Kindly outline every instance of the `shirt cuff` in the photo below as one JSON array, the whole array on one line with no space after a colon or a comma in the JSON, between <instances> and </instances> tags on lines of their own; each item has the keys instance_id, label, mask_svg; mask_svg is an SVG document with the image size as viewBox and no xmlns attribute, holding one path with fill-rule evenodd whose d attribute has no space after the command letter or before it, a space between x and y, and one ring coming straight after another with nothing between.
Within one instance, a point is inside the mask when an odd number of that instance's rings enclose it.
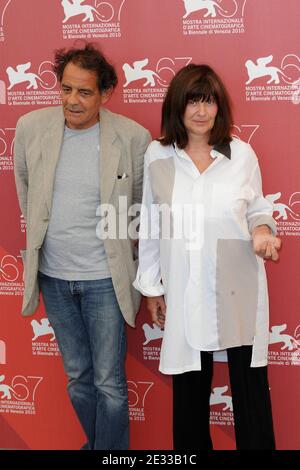
<instances>
[{"instance_id":1,"label":"shirt cuff","mask_svg":"<svg viewBox=\"0 0 300 470\"><path fill-rule=\"evenodd\" d=\"M133 286L143 295L147 297L155 297L160 296L165 294L165 291L163 286L162 283L151 285L151 283L146 280L147 275L141 275L141 274L138 269L138 272L135 281L133 282Z\"/></svg>"},{"instance_id":2,"label":"shirt cuff","mask_svg":"<svg viewBox=\"0 0 300 470\"><path fill-rule=\"evenodd\" d=\"M272 216L271 216L267 214L261 214L259 215L253 216L249 221L248 219L248 224L250 233L252 233L253 229L258 226L263 225L267 225L271 230L274 236L276 236L277 232L276 223Z\"/></svg>"}]
</instances>

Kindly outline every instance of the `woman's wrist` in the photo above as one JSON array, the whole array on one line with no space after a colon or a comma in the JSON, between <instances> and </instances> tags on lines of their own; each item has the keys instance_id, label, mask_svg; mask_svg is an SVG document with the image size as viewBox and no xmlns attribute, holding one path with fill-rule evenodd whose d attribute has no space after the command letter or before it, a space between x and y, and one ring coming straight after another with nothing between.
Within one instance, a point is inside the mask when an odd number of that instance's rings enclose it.
<instances>
[{"instance_id":1,"label":"woman's wrist","mask_svg":"<svg viewBox=\"0 0 300 470\"><path fill-rule=\"evenodd\" d=\"M267 225L263 224L265 225L260 225L253 228L252 232L252 236L255 236L257 234L272 234L272 232L271 228Z\"/></svg>"}]
</instances>

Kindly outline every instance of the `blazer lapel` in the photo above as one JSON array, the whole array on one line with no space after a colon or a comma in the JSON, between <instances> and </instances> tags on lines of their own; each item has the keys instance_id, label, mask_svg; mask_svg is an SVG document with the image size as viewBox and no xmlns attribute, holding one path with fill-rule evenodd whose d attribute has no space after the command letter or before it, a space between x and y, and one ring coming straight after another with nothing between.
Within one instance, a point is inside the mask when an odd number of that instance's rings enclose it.
<instances>
[{"instance_id":1,"label":"blazer lapel","mask_svg":"<svg viewBox=\"0 0 300 470\"><path fill-rule=\"evenodd\" d=\"M118 144L117 136L114 125L113 115L104 109L100 109L100 183L101 203L108 203L117 177L117 171L121 154L121 150Z\"/></svg>"},{"instance_id":2,"label":"blazer lapel","mask_svg":"<svg viewBox=\"0 0 300 470\"><path fill-rule=\"evenodd\" d=\"M65 119L63 113L62 108L57 108L57 113L54 114L53 118L50 122L48 127L42 140L42 155L44 179L45 200L47 208L50 214L52 202L53 188L56 166L59 158L64 132L64 127Z\"/></svg>"}]
</instances>

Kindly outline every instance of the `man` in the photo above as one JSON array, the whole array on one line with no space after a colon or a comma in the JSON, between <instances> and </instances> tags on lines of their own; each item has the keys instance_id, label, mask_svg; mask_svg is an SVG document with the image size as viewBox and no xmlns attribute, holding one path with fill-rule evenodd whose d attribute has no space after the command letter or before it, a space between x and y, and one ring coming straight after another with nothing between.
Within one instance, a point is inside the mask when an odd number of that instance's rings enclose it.
<instances>
[{"instance_id":1,"label":"man","mask_svg":"<svg viewBox=\"0 0 300 470\"><path fill-rule=\"evenodd\" d=\"M87 437L89 449L128 449L128 402L125 372L125 321L133 327L140 300L131 284L135 277L134 243L130 238L99 237L101 205L113 204L117 216L124 215L124 206L119 203L120 197L126 198L128 206L141 201L143 172L143 155L150 140L150 134L143 127L124 117L110 112L103 107L117 84L117 77L114 69L93 45L87 43L83 49L60 50L56 52L54 68L61 86L62 106L34 111L22 117L17 124L15 144L15 179L20 206L27 223L27 248L23 255L25 270L25 289L22 312L26 316L35 312L39 302L39 290L41 290L49 320L55 332L68 378L68 390L71 401ZM125 221L129 221L125 211Z\"/></svg>"}]
</instances>

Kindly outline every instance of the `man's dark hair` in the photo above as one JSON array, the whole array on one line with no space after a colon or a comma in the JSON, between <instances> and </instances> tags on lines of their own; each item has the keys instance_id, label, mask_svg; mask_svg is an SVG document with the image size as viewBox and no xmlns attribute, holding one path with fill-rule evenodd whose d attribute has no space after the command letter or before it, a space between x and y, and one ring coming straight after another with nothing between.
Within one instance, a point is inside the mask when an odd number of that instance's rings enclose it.
<instances>
[{"instance_id":1,"label":"man's dark hair","mask_svg":"<svg viewBox=\"0 0 300 470\"><path fill-rule=\"evenodd\" d=\"M85 43L85 47L81 48L59 49L55 51L54 62L53 69L59 81L61 83L65 67L68 63L72 63L84 69L95 72L97 77L97 83L100 94L110 89L116 87L118 80L114 67L109 63L107 61L102 52L92 43Z\"/></svg>"},{"instance_id":2,"label":"man's dark hair","mask_svg":"<svg viewBox=\"0 0 300 470\"><path fill-rule=\"evenodd\" d=\"M231 134L233 122L230 99L227 91L222 81L212 68L207 65L203 65L189 64L180 70L172 80L165 98L162 108L161 135L160 143L163 145L170 145L174 143L181 149L185 148L188 142L188 135L183 122L183 119L186 107L189 101L210 101L212 97L217 104L218 110L213 129L210 134L209 145L225 144L231 142Z\"/></svg>"}]
</instances>

